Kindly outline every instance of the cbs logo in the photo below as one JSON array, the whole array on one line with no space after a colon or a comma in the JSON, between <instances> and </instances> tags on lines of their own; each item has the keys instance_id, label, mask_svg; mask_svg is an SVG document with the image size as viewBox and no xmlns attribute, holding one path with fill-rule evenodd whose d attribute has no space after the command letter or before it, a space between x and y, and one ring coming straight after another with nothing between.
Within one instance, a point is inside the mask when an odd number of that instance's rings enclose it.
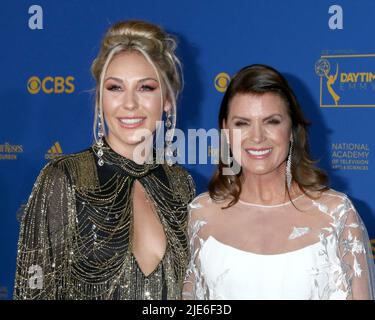
<instances>
[{"instance_id":1,"label":"cbs logo","mask_svg":"<svg viewBox=\"0 0 375 320\"><path fill-rule=\"evenodd\" d=\"M38 76L33 76L28 79L27 87L28 91L32 94L36 94L40 92L40 90L47 94L55 93L58 94L66 93L69 94L75 91L75 87L73 83L75 77L69 76L65 78L60 76L53 77L48 76L41 80Z\"/></svg>"},{"instance_id":2,"label":"cbs logo","mask_svg":"<svg viewBox=\"0 0 375 320\"><path fill-rule=\"evenodd\" d=\"M221 73L219 73L215 78L214 83L216 90L223 93L224 92L225 92L228 86L230 81L230 77L227 73L223 72Z\"/></svg>"}]
</instances>

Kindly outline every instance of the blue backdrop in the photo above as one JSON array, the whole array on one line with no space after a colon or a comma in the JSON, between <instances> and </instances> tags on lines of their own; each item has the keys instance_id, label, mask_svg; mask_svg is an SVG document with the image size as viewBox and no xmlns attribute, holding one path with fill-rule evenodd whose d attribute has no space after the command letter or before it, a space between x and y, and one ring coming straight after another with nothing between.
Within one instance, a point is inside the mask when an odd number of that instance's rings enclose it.
<instances>
[{"instance_id":1,"label":"blue backdrop","mask_svg":"<svg viewBox=\"0 0 375 320\"><path fill-rule=\"evenodd\" d=\"M22 205L26 203L34 182L41 168L53 157L79 151L91 145L94 98L94 83L89 70L106 29L114 22L126 19L143 19L159 24L179 38L179 53L184 67L185 87L179 103L178 127L184 130L203 128L207 130L217 127L217 115L221 98L230 77L241 67L255 63L269 64L282 72L294 88L307 117L312 123L310 138L313 155L330 175L332 187L349 195L366 224L371 238L375 239L375 202L373 183L375 179L373 125L375 114L375 40L372 33L375 16L375 0L339 0L335 1L311 0L184 1L129 1L125 0L97 1L88 0L44 1L1 1L0 22L1 55L0 64L2 73L0 91L0 299L10 299L12 295L19 225L17 213ZM203 192L214 169L213 165L192 165L185 165L195 178L198 192Z\"/></svg>"}]
</instances>

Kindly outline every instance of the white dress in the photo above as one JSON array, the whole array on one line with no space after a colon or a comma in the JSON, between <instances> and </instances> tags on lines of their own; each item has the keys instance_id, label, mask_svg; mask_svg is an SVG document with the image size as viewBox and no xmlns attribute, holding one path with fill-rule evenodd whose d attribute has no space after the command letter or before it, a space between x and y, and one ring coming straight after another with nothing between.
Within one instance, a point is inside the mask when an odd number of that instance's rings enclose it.
<instances>
[{"instance_id":1,"label":"white dress","mask_svg":"<svg viewBox=\"0 0 375 320\"><path fill-rule=\"evenodd\" d=\"M374 267L366 229L349 199L343 194L330 190L318 200L314 200L304 195L293 200L294 205L290 202L274 206L262 206L241 201L234 206L219 213L220 209L205 193L199 196L192 202L189 228L191 251L191 259L186 276L183 295L185 299L260 299L267 300L294 299L373 299ZM247 249L240 249L244 242L238 240L248 233L250 239L244 247L251 247L253 242L267 232L276 238L274 244L281 243L280 247L274 246L268 247L267 243L257 242L266 254ZM272 221L274 230L267 228L269 221ZM285 237L288 241L276 241ZM290 225L293 221L298 226ZM245 216L239 223L235 222Z\"/></svg>"}]
</instances>

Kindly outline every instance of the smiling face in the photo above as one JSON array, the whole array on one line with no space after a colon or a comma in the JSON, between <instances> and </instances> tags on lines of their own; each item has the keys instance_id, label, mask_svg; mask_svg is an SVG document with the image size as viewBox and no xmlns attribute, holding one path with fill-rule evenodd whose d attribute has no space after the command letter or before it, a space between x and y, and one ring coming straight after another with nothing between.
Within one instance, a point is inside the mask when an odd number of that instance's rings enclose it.
<instances>
[{"instance_id":1,"label":"smiling face","mask_svg":"<svg viewBox=\"0 0 375 320\"><path fill-rule=\"evenodd\" d=\"M117 152L129 158L132 158L132 152L137 145L144 140L151 137L156 128L156 122L161 120L163 111L169 111L170 107L168 103L162 107L161 95L162 97L162 86L153 67L140 52L133 51L119 53L114 56L107 69L104 77L103 88L103 109L104 117L108 130L107 140L111 147ZM146 137L144 128L150 133Z\"/></svg>"},{"instance_id":2,"label":"smiling face","mask_svg":"<svg viewBox=\"0 0 375 320\"><path fill-rule=\"evenodd\" d=\"M230 135L230 145L233 146L233 134L232 129L241 129L241 148L232 149L233 155L237 162L241 163L243 172L245 174L263 175L268 174L275 174L285 175L285 162L288 155L289 148L289 144L291 137L291 119L289 115L285 101L277 94L273 93L267 93L254 95L250 93L239 93L232 98L229 104L229 111L227 119L223 123L223 129L229 129Z\"/></svg>"}]
</instances>

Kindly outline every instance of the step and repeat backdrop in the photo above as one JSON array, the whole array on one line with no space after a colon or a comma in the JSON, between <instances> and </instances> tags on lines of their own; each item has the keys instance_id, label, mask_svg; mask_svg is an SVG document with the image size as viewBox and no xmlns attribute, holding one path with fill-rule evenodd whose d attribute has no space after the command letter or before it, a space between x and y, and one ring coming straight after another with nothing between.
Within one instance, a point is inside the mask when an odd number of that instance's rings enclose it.
<instances>
[{"instance_id":1,"label":"step and repeat backdrop","mask_svg":"<svg viewBox=\"0 0 375 320\"><path fill-rule=\"evenodd\" d=\"M93 143L92 126L94 111L94 83L90 73L90 65L98 52L101 40L107 28L115 22L128 19L142 19L158 24L178 38L178 53L183 65L185 86L178 105L178 127L184 131L217 128L217 116L220 102L230 79L236 71L246 65L260 63L271 65L283 73L294 89L307 117L311 121L310 142L313 156L329 174L332 188L349 194L367 227L375 248L375 169L374 162L375 140L375 40L372 33L375 16L375 0L310 0L184 1L134 1L122 0L94 1L90 0L40 1L1 1L0 20L1 58L0 117L0 299L12 299L20 215L41 168L53 158L83 150ZM219 151L208 143L204 148L209 164L183 163L196 180L197 193L204 192L215 166L211 161Z\"/></svg>"}]
</instances>

